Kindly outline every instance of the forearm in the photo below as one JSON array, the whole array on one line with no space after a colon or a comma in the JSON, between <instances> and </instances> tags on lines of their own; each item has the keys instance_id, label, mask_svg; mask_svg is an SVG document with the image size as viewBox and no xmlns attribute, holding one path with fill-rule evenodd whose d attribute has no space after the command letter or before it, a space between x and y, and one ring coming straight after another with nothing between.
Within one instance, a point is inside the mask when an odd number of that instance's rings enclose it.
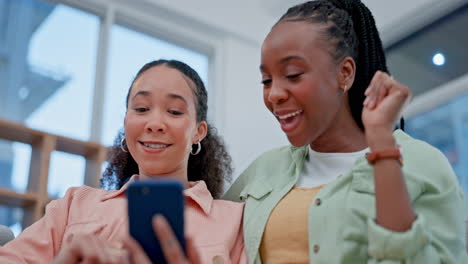
<instances>
[{"instance_id":1,"label":"forearm","mask_svg":"<svg viewBox=\"0 0 468 264\"><path fill-rule=\"evenodd\" d=\"M375 191L376 201L376 222L381 226L390 230L398 232L403 232L409 230L416 218L409 196L404 179L399 161L395 159L382 159L373 164L374 170ZM391 132L384 132L377 130L366 131L367 140L371 151L374 152L395 147L396 145L395 140Z\"/></svg>"}]
</instances>

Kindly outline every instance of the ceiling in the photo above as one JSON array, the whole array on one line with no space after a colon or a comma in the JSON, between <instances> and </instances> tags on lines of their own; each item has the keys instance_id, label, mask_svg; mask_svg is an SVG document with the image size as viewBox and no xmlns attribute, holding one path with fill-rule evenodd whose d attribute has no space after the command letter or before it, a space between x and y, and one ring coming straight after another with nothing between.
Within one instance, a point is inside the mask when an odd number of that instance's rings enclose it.
<instances>
[{"instance_id":1,"label":"ceiling","mask_svg":"<svg viewBox=\"0 0 468 264\"><path fill-rule=\"evenodd\" d=\"M463 75L468 73L468 34L466 34L468 25L468 3L464 7L427 27L389 48L387 52L387 63L392 74L398 79L412 88L414 95L418 95L440 86ZM445 64L438 66L433 63L433 56L438 53L442 53L445 59Z\"/></svg>"}]
</instances>

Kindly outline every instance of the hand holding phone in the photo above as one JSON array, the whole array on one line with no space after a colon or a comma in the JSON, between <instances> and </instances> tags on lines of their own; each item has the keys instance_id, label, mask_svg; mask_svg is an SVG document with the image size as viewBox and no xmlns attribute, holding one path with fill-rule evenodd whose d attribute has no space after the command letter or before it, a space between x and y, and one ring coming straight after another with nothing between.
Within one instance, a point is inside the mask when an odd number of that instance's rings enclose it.
<instances>
[{"instance_id":1,"label":"hand holding phone","mask_svg":"<svg viewBox=\"0 0 468 264\"><path fill-rule=\"evenodd\" d=\"M127 190L129 223L129 228L130 234L141 246L153 263L167 263L158 240L153 229L152 219L156 215L160 215L164 216L172 229L185 254L186 251L184 233L184 209L183 186L179 181L164 179L166 180L154 180L140 181L130 184Z\"/></svg>"}]
</instances>

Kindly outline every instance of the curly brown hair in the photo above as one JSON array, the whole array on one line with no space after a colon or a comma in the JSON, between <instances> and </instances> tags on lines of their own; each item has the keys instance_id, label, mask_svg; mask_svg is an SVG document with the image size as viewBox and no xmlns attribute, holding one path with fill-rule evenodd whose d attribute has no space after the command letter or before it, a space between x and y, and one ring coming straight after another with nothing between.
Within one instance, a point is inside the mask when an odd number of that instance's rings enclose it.
<instances>
[{"instance_id":1,"label":"curly brown hair","mask_svg":"<svg viewBox=\"0 0 468 264\"><path fill-rule=\"evenodd\" d=\"M232 172L231 158L227 151L222 138L217 134L217 130L209 124L207 134L203 141L202 148L198 155L190 155L188 162L188 181L195 181L202 180L206 182L208 189L214 198L219 198L222 192L225 180L230 181ZM133 175L139 173L138 165L129 152L124 152L121 147L121 143L125 136L123 129L118 133L113 145L110 149L109 158L109 163L104 172L101 181L101 187L109 190L121 188L130 178ZM197 72L185 63L175 60L158 60L147 63L139 70L130 87L126 99L126 105L128 108L128 103L129 95L134 83L141 74L154 67L163 65L177 70L192 81L194 93L196 100L197 122L206 121L208 108L207 101L207 92L204 84Z\"/></svg>"}]
</instances>

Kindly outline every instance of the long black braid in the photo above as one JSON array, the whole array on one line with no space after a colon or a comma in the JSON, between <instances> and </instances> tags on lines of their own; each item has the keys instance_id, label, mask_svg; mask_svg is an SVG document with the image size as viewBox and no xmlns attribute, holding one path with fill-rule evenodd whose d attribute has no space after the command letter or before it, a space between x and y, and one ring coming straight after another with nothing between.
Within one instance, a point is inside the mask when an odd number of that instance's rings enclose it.
<instances>
[{"instance_id":1,"label":"long black braid","mask_svg":"<svg viewBox=\"0 0 468 264\"><path fill-rule=\"evenodd\" d=\"M316 1L311 1L289 8L287 12L281 17L277 23L285 21L306 21L310 23L323 24L325 33L328 41L332 44L330 50L332 56L337 63L347 56L352 57L356 63L356 73L354 82L348 94L351 113L355 121L361 129L365 130L361 118L365 97L364 93L371 81L375 73L379 70L388 73L383 47L373 16L368 8L359 0L318 0Z\"/></svg>"}]
</instances>

